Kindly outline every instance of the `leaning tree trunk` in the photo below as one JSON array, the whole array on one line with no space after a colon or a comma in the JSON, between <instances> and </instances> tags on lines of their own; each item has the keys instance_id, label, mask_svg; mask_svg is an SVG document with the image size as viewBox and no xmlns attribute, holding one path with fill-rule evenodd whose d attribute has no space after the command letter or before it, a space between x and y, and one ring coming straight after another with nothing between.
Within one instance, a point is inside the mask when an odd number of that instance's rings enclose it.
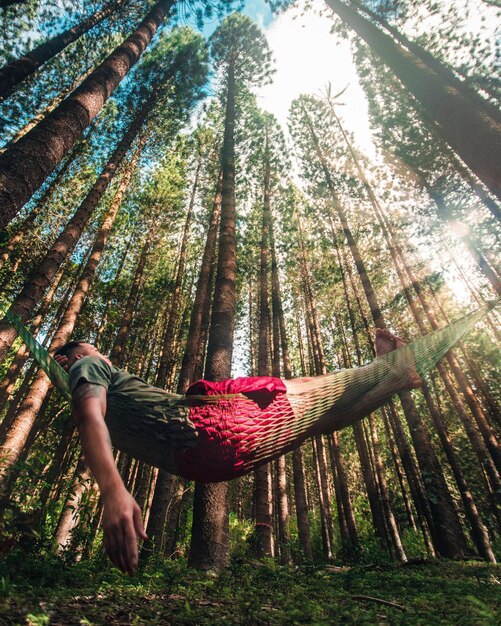
<instances>
[{"instance_id":1,"label":"leaning tree trunk","mask_svg":"<svg viewBox=\"0 0 501 626\"><path fill-rule=\"evenodd\" d=\"M155 101L156 96L152 95L131 124L99 177L50 250L40 264L27 280L22 290L11 306L11 312L15 314L24 322L28 321L35 307L52 281L62 262L68 259L98 204L116 173L119 166L142 126ZM15 328L5 320L0 323L0 363L4 360L8 350L17 336Z\"/></svg>"},{"instance_id":2,"label":"leaning tree trunk","mask_svg":"<svg viewBox=\"0 0 501 626\"><path fill-rule=\"evenodd\" d=\"M235 323L237 266L236 262L235 164L234 132L235 120L235 68L232 63L228 68L225 125L222 155L222 194L218 260L206 362L205 379L216 381L230 377ZM195 489L192 534L189 558L190 565L203 569L220 569L228 563L229 555L228 483L206 484L197 483Z\"/></svg>"},{"instance_id":3,"label":"leaning tree trunk","mask_svg":"<svg viewBox=\"0 0 501 626\"><path fill-rule=\"evenodd\" d=\"M100 110L114 90L143 53L159 26L170 10L174 0L160 0L147 15L134 33L130 36L67 98L45 119L7 151L0 156L0 229L5 227L62 159Z\"/></svg>"},{"instance_id":4,"label":"leaning tree trunk","mask_svg":"<svg viewBox=\"0 0 501 626\"><path fill-rule=\"evenodd\" d=\"M6 245L0 251L0 269L4 266L15 250L20 248L26 237L31 231L35 221L45 208L54 191L56 190L63 179L67 171L76 158L78 158L86 144L85 139L75 146L75 147L53 179L34 208L16 229L15 233Z\"/></svg>"},{"instance_id":5,"label":"leaning tree trunk","mask_svg":"<svg viewBox=\"0 0 501 626\"><path fill-rule=\"evenodd\" d=\"M453 558L462 557L466 549L466 542L455 507L449 491L438 459L433 449L429 435L422 422L410 392L406 391L398 394L408 423L419 463L425 482L429 505L434 517L434 540L436 548L443 556ZM337 213L364 290L374 324L378 328L385 328L385 323L377 298L343 208L339 201L327 162L314 129L304 105L303 110L306 122L333 201L334 208Z\"/></svg>"},{"instance_id":6,"label":"leaning tree trunk","mask_svg":"<svg viewBox=\"0 0 501 626\"><path fill-rule=\"evenodd\" d=\"M95 273L121 202L126 186L120 185L104 220L95 237L91 253L57 331L50 345L49 352L54 353L68 341L74 328L90 288L95 277ZM19 409L14 422L11 426L2 446L2 473L0 479L0 485L5 484L8 472L19 456L29 435L46 394L51 384L44 371L40 369L37 374Z\"/></svg>"},{"instance_id":7,"label":"leaning tree trunk","mask_svg":"<svg viewBox=\"0 0 501 626\"><path fill-rule=\"evenodd\" d=\"M429 305L419 282L398 241L393 229L382 208L363 170L331 102L331 110L342 133L361 180L367 192L377 220L380 226L394 264L404 293L415 321L423 335L428 331L422 321L408 286L408 282L404 274L404 269L420 301L432 328L436 330L439 325ZM463 500L464 507L472 529L472 538L481 555L488 560L493 560L493 555L486 530L480 520L476 506L459 466L440 414L425 384L423 390L429 411L441 441ZM488 457L487 449L479 442L479 437L468 416L444 365L440 363L438 368L455 406L487 475L490 479L495 493L499 492L499 476L492 462ZM446 357L461 387L468 390L470 388L455 357L451 352ZM483 424L487 435L486 445L490 440L496 452L497 439L486 424L486 418L478 407L479 416L477 420ZM473 396L471 391L466 397Z\"/></svg>"},{"instance_id":8,"label":"leaning tree trunk","mask_svg":"<svg viewBox=\"0 0 501 626\"><path fill-rule=\"evenodd\" d=\"M69 95L90 75L94 68L91 66L75 79L72 84L53 98L51 102L50 102L23 126L17 130L14 136L0 149L0 153L4 152L17 142L46 117Z\"/></svg>"},{"instance_id":9,"label":"leaning tree trunk","mask_svg":"<svg viewBox=\"0 0 501 626\"><path fill-rule=\"evenodd\" d=\"M497 197L501 199L501 172L499 166L501 159L501 123L494 120L482 110L477 109L457 88L449 84L431 68L413 54L394 41L352 7L339 0L326 0L327 5L351 28L358 34L396 75L422 105L440 129L442 135L452 148Z\"/></svg>"},{"instance_id":10,"label":"leaning tree trunk","mask_svg":"<svg viewBox=\"0 0 501 626\"><path fill-rule=\"evenodd\" d=\"M351 3L356 5L358 9L365 13L379 24L392 35L394 39L405 47L447 83L466 96L477 109L484 109L488 115L498 122L501 122L501 116L499 110L491 103L480 96L470 85L467 80L460 80L451 68L443 63L437 58L433 56L430 52L415 42L410 40L387 22L377 13L373 11L362 2L358 0L351 0Z\"/></svg>"},{"instance_id":11,"label":"leaning tree trunk","mask_svg":"<svg viewBox=\"0 0 501 626\"><path fill-rule=\"evenodd\" d=\"M9 95L13 88L35 72L38 68L50 59L58 54L68 46L118 9L124 0L113 0L103 8L71 28L41 44L23 56L0 69L0 101Z\"/></svg>"}]
</instances>

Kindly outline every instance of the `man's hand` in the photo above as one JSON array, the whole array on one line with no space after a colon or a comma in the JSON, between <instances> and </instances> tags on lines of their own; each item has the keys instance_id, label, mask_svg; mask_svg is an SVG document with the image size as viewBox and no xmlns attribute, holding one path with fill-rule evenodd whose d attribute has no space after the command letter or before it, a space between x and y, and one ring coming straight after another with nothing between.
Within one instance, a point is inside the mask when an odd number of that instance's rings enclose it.
<instances>
[{"instance_id":1,"label":"man's hand","mask_svg":"<svg viewBox=\"0 0 501 626\"><path fill-rule=\"evenodd\" d=\"M123 573L127 573L131 576L135 573L138 563L137 537L144 540L148 537L144 530L142 519L141 510L130 493L123 487L103 493L104 511L103 515L104 545L106 552L111 560Z\"/></svg>"}]
</instances>

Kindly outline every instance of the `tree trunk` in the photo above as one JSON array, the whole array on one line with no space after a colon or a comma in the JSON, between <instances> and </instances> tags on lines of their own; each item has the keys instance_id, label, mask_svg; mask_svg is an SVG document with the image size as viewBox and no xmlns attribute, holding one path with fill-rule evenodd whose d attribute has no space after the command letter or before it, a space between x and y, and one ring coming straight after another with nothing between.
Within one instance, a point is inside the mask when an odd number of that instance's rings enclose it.
<instances>
[{"instance_id":1,"label":"tree trunk","mask_svg":"<svg viewBox=\"0 0 501 626\"><path fill-rule=\"evenodd\" d=\"M294 488L294 492L299 539L306 560L310 562L313 561L313 554L311 542L310 526L309 521L305 482L305 476L302 449L298 448L292 452Z\"/></svg>"},{"instance_id":2,"label":"tree trunk","mask_svg":"<svg viewBox=\"0 0 501 626\"><path fill-rule=\"evenodd\" d=\"M452 148L497 197L501 199L501 175L498 164L501 160L501 125L483 111L478 109L455 87L446 83L434 70L399 45L353 8L340 0L326 0L327 5L351 28L358 34L396 75L422 105L440 129L442 135Z\"/></svg>"},{"instance_id":3,"label":"tree trunk","mask_svg":"<svg viewBox=\"0 0 501 626\"><path fill-rule=\"evenodd\" d=\"M489 562L497 562L491 548L488 533L481 520L475 502L466 482L458 462L444 421L437 418L438 411L430 411L448 461L450 465L461 496L464 508L471 527L471 537L480 555ZM434 402L426 385L424 385L423 391L428 404Z\"/></svg>"},{"instance_id":4,"label":"tree trunk","mask_svg":"<svg viewBox=\"0 0 501 626\"><path fill-rule=\"evenodd\" d=\"M14 87L31 75L42 65L50 59L58 54L76 40L118 9L124 0L114 0L103 8L73 27L41 44L23 56L0 69L0 100L5 99L11 92Z\"/></svg>"},{"instance_id":5,"label":"tree trunk","mask_svg":"<svg viewBox=\"0 0 501 626\"><path fill-rule=\"evenodd\" d=\"M62 262L69 257L98 204L116 173L119 166L143 124L146 117L155 102L153 95L143 107L129 127L101 174L65 228L38 267L27 280L21 292L12 304L11 309L24 323L28 321L36 305L42 298L44 292L50 284ZM4 320L0 324L0 363L4 359L17 334L13 326Z\"/></svg>"},{"instance_id":6,"label":"tree trunk","mask_svg":"<svg viewBox=\"0 0 501 626\"><path fill-rule=\"evenodd\" d=\"M172 501L178 480L177 477L165 471L159 470L156 482L146 532L148 539L144 541L140 555L142 562L152 553L160 554L162 550L162 545L164 538L164 531L168 508Z\"/></svg>"},{"instance_id":7,"label":"tree trunk","mask_svg":"<svg viewBox=\"0 0 501 626\"><path fill-rule=\"evenodd\" d=\"M193 379L193 374L197 356L200 351L200 338L202 327L204 304L210 301L210 290L212 282L210 278L214 258L217 235L217 229L221 208L222 171L220 172L216 187L215 197L199 274L191 316L186 345L181 367L178 384L178 393L184 393Z\"/></svg>"},{"instance_id":8,"label":"tree trunk","mask_svg":"<svg viewBox=\"0 0 501 626\"><path fill-rule=\"evenodd\" d=\"M269 216L269 235L271 258L273 338L273 345L272 376L279 377L281 372L280 363L280 349L282 353L284 378L289 380L292 376L283 309L276 255L272 213L270 209ZM286 457L282 456L276 461L277 486L278 499L277 503L278 527L278 540L281 562L288 565L292 562L290 547L289 512L289 505L287 493Z\"/></svg>"},{"instance_id":9,"label":"tree trunk","mask_svg":"<svg viewBox=\"0 0 501 626\"><path fill-rule=\"evenodd\" d=\"M378 433L373 416L369 415L369 424L375 463L375 469L378 479L379 489L381 496L381 500L386 520L386 525L390 541L391 550L400 562L406 562L407 558L402 543L393 512L391 508L389 494L384 472L383 464L381 456Z\"/></svg>"},{"instance_id":10,"label":"tree trunk","mask_svg":"<svg viewBox=\"0 0 501 626\"><path fill-rule=\"evenodd\" d=\"M173 0L160 0L151 10L133 34L128 38L67 98L45 119L7 151L0 156L0 228L4 228L57 165L97 114L111 94L142 54L173 4Z\"/></svg>"},{"instance_id":11,"label":"tree trunk","mask_svg":"<svg viewBox=\"0 0 501 626\"><path fill-rule=\"evenodd\" d=\"M495 120L501 122L501 117L498 109L488 101L483 98L464 80L460 80L456 75L452 69L433 56L430 52L415 42L410 40L387 22L377 13L373 11L362 2L358 0L352 1L352 4L356 4L357 8L368 15L390 33L396 41L405 47L447 83L466 96L477 109L484 109L487 114Z\"/></svg>"},{"instance_id":12,"label":"tree trunk","mask_svg":"<svg viewBox=\"0 0 501 626\"><path fill-rule=\"evenodd\" d=\"M81 153L87 142L83 141L77 144L60 169L34 208L17 228L15 233L6 246L0 251L0 268L2 268L16 249L19 249L25 238L32 230L34 222L44 209L53 192L57 189L68 169L74 161Z\"/></svg>"},{"instance_id":13,"label":"tree trunk","mask_svg":"<svg viewBox=\"0 0 501 626\"><path fill-rule=\"evenodd\" d=\"M103 222L96 234L90 256L83 270L76 288L57 331L48 350L53 353L65 344L69 339L95 276L96 269L102 256L105 245L125 191L125 187L120 185ZM15 421L12 425L2 446L2 454L4 458L0 482L4 485L9 470L20 455L44 398L51 384L45 373L40 368L33 383L18 411Z\"/></svg>"},{"instance_id":14,"label":"tree trunk","mask_svg":"<svg viewBox=\"0 0 501 626\"><path fill-rule=\"evenodd\" d=\"M68 547L71 541L71 531L78 525L79 519L79 505L86 490L90 489L93 481L90 471L86 468L83 456L81 455L78 461L73 480L68 493L67 498L60 517L54 534L55 538L56 552L60 554L64 552Z\"/></svg>"},{"instance_id":15,"label":"tree trunk","mask_svg":"<svg viewBox=\"0 0 501 626\"><path fill-rule=\"evenodd\" d=\"M209 380L221 380L230 377L235 319L236 285L236 239L234 125L235 127L235 80L234 67L230 64L227 77L227 93L224 137L222 153L222 194L218 262L207 351L205 378ZM189 558L189 564L200 569L221 569L227 565L229 558L229 534L228 489L227 483L197 483L195 489L193 517L192 536Z\"/></svg>"},{"instance_id":16,"label":"tree trunk","mask_svg":"<svg viewBox=\"0 0 501 626\"><path fill-rule=\"evenodd\" d=\"M345 469L345 464L341 450L338 433L334 431L329 437L329 448L333 462L332 464L334 468L336 476L339 494L336 498L339 498L342 504L342 512L348 535L349 544L343 546L349 554L360 547L359 536L348 487L348 481Z\"/></svg>"},{"instance_id":17,"label":"tree trunk","mask_svg":"<svg viewBox=\"0 0 501 626\"><path fill-rule=\"evenodd\" d=\"M199 146L196 168L192 190L187 212L179 254L179 258L177 271L171 298L170 312L167 327L164 336L157 377L157 384L161 387L165 385L168 372L171 372L175 361L175 355L172 354L172 347L174 340L175 329L179 314L180 306L181 289L185 271L188 240L198 184L201 165L201 147Z\"/></svg>"},{"instance_id":18,"label":"tree trunk","mask_svg":"<svg viewBox=\"0 0 501 626\"><path fill-rule=\"evenodd\" d=\"M320 510L321 527L323 551L324 556L327 561L331 561L333 557L333 532L332 517L330 509L330 496L327 484L326 468L322 462L322 438L319 436L312 439L314 467L318 491Z\"/></svg>"},{"instance_id":19,"label":"tree trunk","mask_svg":"<svg viewBox=\"0 0 501 626\"><path fill-rule=\"evenodd\" d=\"M156 212L152 219L148 233L144 242L129 293L119 329L110 352L110 360L120 366L123 366L124 358L124 349L126 344L133 319L134 310L142 281L143 274L151 247L158 225L158 215Z\"/></svg>"},{"instance_id":20,"label":"tree trunk","mask_svg":"<svg viewBox=\"0 0 501 626\"><path fill-rule=\"evenodd\" d=\"M0 153L4 152L17 142L46 117L70 94L88 77L93 70L93 66L91 66L75 79L71 85L57 95L40 111L15 133L11 139L4 145L0 149Z\"/></svg>"},{"instance_id":21,"label":"tree trunk","mask_svg":"<svg viewBox=\"0 0 501 626\"><path fill-rule=\"evenodd\" d=\"M116 271L114 276L113 281L105 307L101 319L96 335L95 342L95 346L104 354L104 349L102 345L104 332L107 324L109 311L114 297L116 293L116 288L119 283L125 263L127 259L131 249L135 249L135 245L133 245L133 236L131 235L126 243Z\"/></svg>"},{"instance_id":22,"label":"tree trunk","mask_svg":"<svg viewBox=\"0 0 501 626\"><path fill-rule=\"evenodd\" d=\"M5 405L15 385L17 379L24 365L29 357L29 351L23 343L10 365L7 373L4 378L0 383L0 409ZM42 322L46 315L52 302L55 293L60 283L65 271L65 266L62 265L49 290L45 296L30 327L31 334L35 337L38 335ZM75 285L70 284L69 290ZM67 295L71 292L68 290Z\"/></svg>"},{"instance_id":23,"label":"tree trunk","mask_svg":"<svg viewBox=\"0 0 501 626\"><path fill-rule=\"evenodd\" d=\"M410 392L400 392L399 395L409 427L425 484L430 508L434 517L434 539L435 545L442 555L450 558L463 557L466 547L466 541L438 459L431 445L431 441L418 413ZM326 182L333 200L333 205L338 215L364 290L374 323L377 328L385 328L385 324L377 298L368 275L358 247L348 224L345 212L338 199L327 162L309 117L303 104L303 110L316 152L324 173ZM339 5L338 0L326 0Z\"/></svg>"},{"instance_id":24,"label":"tree trunk","mask_svg":"<svg viewBox=\"0 0 501 626\"><path fill-rule=\"evenodd\" d=\"M403 290L416 323L423 334L427 332L416 308L401 266L406 270L409 279L420 300L424 310L433 329L437 329L439 325L430 308L422 290L421 286L396 239L393 229L377 199L361 167L358 159L331 104L331 109L342 132L361 179L365 187L392 257ZM460 491L472 529L472 538L482 555L489 559L493 556L485 530L479 520L475 504L463 477L446 432L442 430L443 421L425 384L423 390L431 416L436 427ZM474 448L490 479L494 492L499 492L499 474L487 458L487 451L481 443L469 417L466 412L443 364L439 363L438 368ZM470 390L468 383L453 354L449 353L446 357L462 387ZM491 442L495 452L497 441L493 433L485 426L487 441ZM478 421L484 425L487 421L479 409ZM469 396L474 396L471 390Z\"/></svg>"},{"instance_id":25,"label":"tree trunk","mask_svg":"<svg viewBox=\"0 0 501 626\"><path fill-rule=\"evenodd\" d=\"M265 129L264 183L260 251L259 305L260 309L259 316L258 364L257 372L258 376L269 376L271 372L269 354L270 336L269 281L269 243L270 217L270 173L268 137L267 129ZM254 473L255 528L255 547L256 555L261 558L273 555L272 515L271 488L271 463L258 468Z\"/></svg>"}]
</instances>

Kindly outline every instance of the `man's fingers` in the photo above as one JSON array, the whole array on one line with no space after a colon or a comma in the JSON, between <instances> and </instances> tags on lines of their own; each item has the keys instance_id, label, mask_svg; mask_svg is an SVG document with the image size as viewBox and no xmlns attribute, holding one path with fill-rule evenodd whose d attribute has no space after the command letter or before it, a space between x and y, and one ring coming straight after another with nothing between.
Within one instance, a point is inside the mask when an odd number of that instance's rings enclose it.
<instances>
[{"instance_id":1,"label":"man's fingers","mask_svg":"<svg viewBox=\"0 0 501 626\"><path fill-rule=\"evenodd\" d=\"M141 511L139 507L140 506L134 507L133 516L134 527L138 537L143 540L147 540L148 537L144 529L143 521Z\"/></svg>"},{"instance_id":2,"label":"man's fingers","mask_svg":"<svg viewBox=\"0 0 501 626\"><path fill-rule=\"evenodd\" d=\"M128 575L133 575L137 566L138 559L136 535L132 519L128 519L124 522L122 551L124 558Z\"/></svg>"},{"instance_id":3,"label":"man's fingers","mask_svg":"<svg viewBox=\"0 0 501 626\"><path fill-rule=\"evenodd\" d=\"M107 552L109 557L113 564L117 567L124 573L126 572L126 568L124 560L122 556L123 535L121 527L118 525L105 531L108 540L107 542L108 548Z\"/></svg>"}]
</instances>

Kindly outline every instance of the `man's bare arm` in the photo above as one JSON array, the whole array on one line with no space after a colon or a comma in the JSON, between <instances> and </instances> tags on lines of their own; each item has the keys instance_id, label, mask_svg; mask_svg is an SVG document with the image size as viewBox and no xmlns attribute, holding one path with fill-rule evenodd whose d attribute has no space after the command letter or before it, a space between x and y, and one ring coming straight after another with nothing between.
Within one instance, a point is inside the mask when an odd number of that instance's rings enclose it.
<instances>
[{"instance_id":1,"label":"man's bare arm","mask_svg":"<svg viewBox=\"0 0 501 626\"><path fill-rule=\"evenodd\" d=\"M106 409L106 389L102 386L83 382L73 392L73 411L79 432L86 461L99 486L102 495L104 507L103 518L104 542L106 551L113 563L123 571L132 575L137 567L138 560L136 536L146 539L142 521L141 510L131 495L126 489L115 464L108 430L104 420Z\"/></svg>"}]
</instances>

